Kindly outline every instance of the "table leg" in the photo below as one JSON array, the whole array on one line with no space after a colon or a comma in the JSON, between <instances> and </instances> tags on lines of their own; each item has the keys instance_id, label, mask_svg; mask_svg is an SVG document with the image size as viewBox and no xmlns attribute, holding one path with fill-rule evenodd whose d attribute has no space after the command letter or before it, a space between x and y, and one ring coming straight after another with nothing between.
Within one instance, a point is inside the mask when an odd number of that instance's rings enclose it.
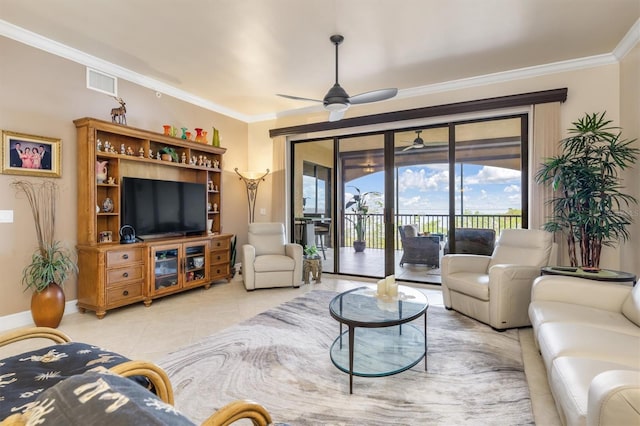
<instances>
[{"instance_id":1,"label":"table leg","mask_svg":"<svg viewBox=\"0 0 640 426\"><path fill-rule=\"evenodd\" d=\"M349 328L349 380L350 394L354 393L353 392L353 373L354 351L354 327L350 325Z\"/></svg>"},{"instance_id":2,"label":"table leg","mask_svg":"<svg viewBox=\"0 0 640 426\"><path fill-rule=\"evenodd\" d=\"M425 371L427 371L428 370L427 365L427 350L428 346L427 341L427 312L425 309L424 316L424 332L425 352L424 357Z\"/></svg>"}]
</instances>

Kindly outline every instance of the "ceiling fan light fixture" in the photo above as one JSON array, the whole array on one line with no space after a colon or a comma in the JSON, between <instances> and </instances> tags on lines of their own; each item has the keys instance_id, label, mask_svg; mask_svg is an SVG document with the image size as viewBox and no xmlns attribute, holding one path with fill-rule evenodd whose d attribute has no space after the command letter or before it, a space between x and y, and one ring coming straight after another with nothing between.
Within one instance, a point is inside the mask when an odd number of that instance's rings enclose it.
<instances>
[{"instance_id":1,"label":"ceiling fan light fixture","mask_svg":"<svg viewBox=\"0 0 640 426\"><path fill-rule=\"evenodd\" d=\"M325 109L332 112L341 112L345 111L351 106L347 103L335 102L333 103L325 104Z\"/></svg>"}]
</instances>

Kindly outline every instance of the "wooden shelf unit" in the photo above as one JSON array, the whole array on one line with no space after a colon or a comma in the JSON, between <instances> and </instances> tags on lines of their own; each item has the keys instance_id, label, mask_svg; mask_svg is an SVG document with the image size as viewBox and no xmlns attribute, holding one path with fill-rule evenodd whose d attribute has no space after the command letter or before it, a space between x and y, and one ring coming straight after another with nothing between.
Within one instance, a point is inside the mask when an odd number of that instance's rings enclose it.
<instances>
[{"instance_id":1,"label":"wooden shelf unit","mask_svg":"<svg viewBox=\"0 0 640 426\"><path fill-rule=\"evenodd\" d=\"M108 309L142 301L149 307L153 298L200 286L209 287L213 280L230 279L229 252L231 234L221 234L221 170L219 166L226 149L92 118L74 119L77 131L77 151L78 171L77 178L78 198L77 213L78 265L80 270L78 280L78 305L82 311L87 309L94 310L99 318L103 318ZM213 219L212 233L186 237L159 239L124 245L119 244L121 223L121 186L123 176L199 183L207 185L207 204L218 207L207 211L207 219ZM176 261L179 269L174 285L156 287L156 253L165 249L168 243L180 257ZM169 162L155 158L163 147L173 147L178 155L180 162ZM114 180L97 183L97 162L107 162L107 177ZM205 261L202 267L195 267L189 252L195 244ZM183 155L186 159L206 157L212 165L189 164L189 160L182 162ZM111 211L104 211L103 204L108 197L114 206ZM111 232L111 241L106 243L100 234ZM107 141L117 152L104 151Z\"/></svg>"}]
</instances>

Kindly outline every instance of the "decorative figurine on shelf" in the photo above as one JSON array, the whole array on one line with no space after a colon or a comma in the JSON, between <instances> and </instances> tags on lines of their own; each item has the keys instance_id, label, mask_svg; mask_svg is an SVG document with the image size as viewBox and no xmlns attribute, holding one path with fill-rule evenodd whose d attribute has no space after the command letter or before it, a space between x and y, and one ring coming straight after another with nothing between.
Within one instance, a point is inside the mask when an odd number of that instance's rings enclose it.
<instances>
[{"instance_id":1,"label":"decorative figurine on shelf","mask_svg":"<svg viewBox=\"0 0 640 426\"><path fill-rule=\"evenodd\" d=\"M181 128L182 132L181 139L182 139L186 140L187 138L187 128L185 127L183 127Z\"/></svg>"},{"instance_id":2,"label":"decorative figurine on shelf","mask_svg":"<svg viewBox=\"0 0 640 426\"><path fill-rule=\"evenodd\" d=\"M219 160L214 160L213 163L213 168L218 169L220 164Z\"/></svg>"},{"instance_id":3,"label":"decorative figurine on shelf","mask_svg":"<svg viewBox=\"0 0 640 426\"><path fill-rule=\"evenodd\" d=\"M111 109L112 122L126 125L126 104L123 99L118 97L113 97L120 105L120 107Z\"/></svg>"},{"instance_id":4,"label":"decorative figurine on shelf","mask_svg":"<svg viewBox=\"0 0 640 426\"><path fill-rule=\"evenodd\" d=\"M125 146L123 142L120 147L120 154L123 154L123 156L126 152Z\"/></svg>"},{"instance_id":5,"label":"decorative figurine on shelf","mask_svg":"<svg viewBox=\"0 0 640 426\"><path fill-rule=\"evenodd\" d=\"M204 165L203 164L203 156L201 155L198 156L198 161L197 165L200 166Z\"/></svg>"},{"instance_id":6,"label":"decorative figurine on shelf","mask_svg":"<svg viewBox=\"0 0 640 426\"><path fill-rule=\"evenodd\" d=\"M186 164L186 154L184 151L181 156L181 162L182 164Z\"/></svg>"},{"instance_id":7,"label":"decorative figurine on shelf","mask_svg":"<svg viewBox=\"0 0 640 426\"><path fill-rule=\"evenodd\" d=\"M109 185L113 185L115 184L115 180L114 177L109 177L107 181L107 182Z\"/></svg>"},{"instance_id":8,"label":"decorative figurine on shelf","mask_svg":"<svg viewBox=\"0 0 640 426\"><path fill-rule=\"evenodd\" d=\"M97 139L97 150L98 152L102 151L102 141L99 139Z\"/></svg>"},{"instance_id":9,"label":"decorative figurine on shelf","mask_svg":"<svg viewBox=\"0 0 640 426\"><path fill-rule=\"evenodd\" d=\"M133 150L131 146L127 147L126 151L126 155L131 156L135 155Z\"/></svg>"},{"instance_id":10,"label":"decorative figurine on shelf","mask_svg":"<svg viewBox=\"0 0 640 426\"><path fill-rule=\"evenodd\" d=\"M104 199L102 205L102 211L106 213L110 213L113 212L114 208L114 204L110 197L108 197Z\"/></svg>"},{"instance_id":11,"label":"decorative figurine on shelf","mask_svg":"<svg viewBox=\"0 0 640 426\"><path fill-rule=\"evenodd\" d=\"M208 189L209 191L213 191L213 184L212 180L209 180L208 183Z\"/></svg>"},{"instance_id":12,"label":"decorative figurine on shelf","mask_svg":"<svg viewBox=\"0 0 640 426\"><path fill-rule=\"evenodd\" d=\"M159 152L157 152L156 157L157 160L161 160L161 153Z\"/></svg>"},{"instance_id":13,"label":"decorative figurine on shelf","mask_svg":"<svg viewBox=\"0 0 640 426\"><path fill-rule=\"evenodd\" d=\"M217 203L214 203L213 206L213 211L216 212L218 211L218 207Z\"/></svg>"},{"instance_id":14,"label":"decorative figurine on shelf","mask_svg":"<svg viewBox=\"0 0 640 426\"><path fill-rule=\"evenodd\" d=\"M214 191L217 192L218 192L218 186L216 185L214 185Z\"/></svg>"},{"instance_id":15,"label":"decorative figurine on shelf","mask_svg":"<svg viewBox=\"0 0 640 426\"><path fill-rule=\"evenodd\" d=\"M145 148L141 147L139 149L139 158L144 158L144 149Z\"/></svg>"},{"instance_id":16,"label":"decorative figurine on shelf","mask_svg":"<svg viewBox=\"0 0 640 426\"><path fill-rule=\"evenodd\" d=\"M154 158L153 151L150 147L148 153L148 158L151 159L153 159Z\"/></svg>"}]
</instances>

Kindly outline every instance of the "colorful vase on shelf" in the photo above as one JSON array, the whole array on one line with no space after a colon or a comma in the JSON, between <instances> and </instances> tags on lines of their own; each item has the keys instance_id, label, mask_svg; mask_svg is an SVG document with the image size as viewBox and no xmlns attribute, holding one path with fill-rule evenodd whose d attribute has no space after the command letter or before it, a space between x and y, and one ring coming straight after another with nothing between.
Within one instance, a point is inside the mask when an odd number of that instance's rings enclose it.
<instances>
[{"instance_id":1,"label":"colorful vase on shelf","mask_svg":"<svg viewBox=\"0 0 640 426\"><path fill-rule=\"evenodd\" d=\"M171 130L172 126L170 125L163 125L164 133L164 135L169 135L171 134Z\"/></svg>"},{"instance_id":2,"label":"colorful vase on shelf","mask_svg":"<svg viewBox=\"0 0 640 426\"><path fill-rule=\"evenodd\" d=\"M203 129L202 134L202 138L201 142L206 144L208 143L207 138L207 131L204 131Z\"/></svg>"},{"instance_id":3,"label":"colorful vase on shelf","mask_svg":"<svg viewBox=\"0 0 640 426\"><path fill-rule=\"evenodd\" d=\"M194 129L196 132L195 141L197 142L201 142L202 140L202 128L196 128Z\"/></svg>"},{"instance_id":4,"label":"colorful vase on shelf","mask_svg":"<svg viewBox=\"0 0 640 426\"><path fill-rule=\"evenodd\" d=\"M186 140L187 138L187 128L183 127L181 128L182 132L181 138Z\"/></svg>"},{"instance_id":5,"label":"colorful vase on shelf","mask_svg":"<svg viewBox=\"0 0 640 426\"><path fill-rule=\"evenodd\" d=\"M219 147L220 145L219 132L214 126L213 130L212 145L216 147Z\"/></svg>"},{"instance_id":6,"label":"colorful vase on shelf","mask_svg":"<svg viewBox=\"0 0 640 426\"><path fill-rule=\"evenodd\" d=\"M186 132L186 138L187 140L191 140L191 132L187 131Z\"/></svg>"}]
</instances>

